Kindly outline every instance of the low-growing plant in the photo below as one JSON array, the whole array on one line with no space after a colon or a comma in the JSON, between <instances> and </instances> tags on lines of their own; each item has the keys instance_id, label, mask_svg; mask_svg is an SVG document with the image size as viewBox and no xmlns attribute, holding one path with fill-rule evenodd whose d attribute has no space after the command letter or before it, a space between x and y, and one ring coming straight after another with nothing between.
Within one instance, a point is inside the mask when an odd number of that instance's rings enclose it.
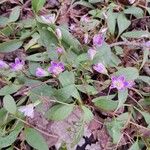
<instances>
[{"instance_id":1,"label":"low-growing plant","mask_svg":"<svg viewBox=\"0 0 150 150\"><path fill-rule=\"evenodd\" d=\"M150 46L150 29L147 24L147 30L131 30L132 20L146 17L150 12L149 8L137 4L130 6L123 6L113 1L110 1L105 3L100 0L78 1L72 1L68 9L68 14L78 6L86 8L87 14L79 16L78 24L63 24L59 23L59 16L62 13L63 1L59 11L50 12L43 14L41 10L46 2L45 0L32 0L32 18L22 19L24 3L20 0L17 4L11 11L9 17L4 16L0 16L0 54L8 55L10 57L15 53L15 58L9 60L6 58L0 60L0 97L1 101L0 106L0 149L14 149L21 141L21 145L26 142L35 149L44 150L48 150L49 147L44 136L58 138L57 135L51 134L44 131L31 123L36 117L37 112L41 114L46 121L60 121L65 120L74 113L79 117L72 127L75 128L74 137L71 142L71 147L76 146L84 134L85 128L92 120L96 120L105 126L113 144L109 149L120 149L122 140L127 138L125 145L131 150L139 150L149 146L149 134L150 130L149 97L149 87L150 81L149 74L148 61ZM75 37L75 33L78 27L82 31L81 38ZM96 114L104 115L106 119L102 119L102 121L97 120ZM24 52L19 56L16 52L23 50ZM49 105L44 110L40 109L45 105ZM5 1L1 1L0 5L4 5ZM81 114L76 114L76 110L79 110ZM100 2L103 3L99 6L95 5ZM64 145L61 143L59 148Z\"/></svg>"}]
</instances>

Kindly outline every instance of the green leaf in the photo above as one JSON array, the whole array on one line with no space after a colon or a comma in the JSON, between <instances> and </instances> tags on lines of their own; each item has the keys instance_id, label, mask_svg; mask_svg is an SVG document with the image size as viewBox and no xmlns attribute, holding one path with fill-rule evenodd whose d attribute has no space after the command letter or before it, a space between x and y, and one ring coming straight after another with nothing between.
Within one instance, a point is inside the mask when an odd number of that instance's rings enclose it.
<instances>
[{"instance_id":1,"label":"green leaf","mask_svg":"<svg viewBox=\"0 0 150 150\"><path fill-rule=\"evenodd\" d=\"M149 14L150 16L150 8L148 7L145 8Z\"/></svg>"},{"instance_id":2,"label":"green leaf","mask_svg":"<svg viewBox=\"0 0 150 150\"><path fill-rule=\"evenodd\" d=\"M56 105L55 105L47 111L45 115L47 119L48 118L50 120L58 120L56 121L60 120L63 120L69 116L73 110L74 109L74 105L70 104L66 105L60 104Z\"/></svg>"},{"instance_id":3,"label":"green leaf","mask_svg":"<svg viewBox=\"0 0 150 150\"><path fill-rule=\"evenodd\" d=\"M142 9L141 8L132 6L133 7L129 7L129 8L124 10L124 13L127 14L132 14L133 15L137 18L142 18L144 13Z\"/></svg>"},{"instance_id":4,"label":"green leaf","mask_svg":"<svg viewBox=\"0 0 150 150\"><path fill-rule=\"evenodd\" d=\"M38 150L49 150L48 146L45 140L41 134L39 132L32 128L26 128L25 131L25 138L28 144L34 148Z\"/></svg>"},{"instance_id":5,"label":"green leaf","mask_svg":"<svg viewBox=\"0 0 150 150\"><path fill-rule=\"evenodd\" d=\"M0 26L4 26L7 25L8 21L8 18L6 17L0 16Z\"/></svg>"},{"instance_id":6,"label":"green leaf","mask_svg":"<svg viewBox=\"0 0 150 150\"><path fill-rule=\"evenodd\" d=\"M106 124L107 129L110 136L112 137L114 145L115 144L117 144L122 134L121 131L122 127L123 127L121 122L119 121L114 120L111 122Z\"/></svg>"},{"instance_id":7,"label":"green leaf","mask_svg":"<svg viewBox=\"0 0 150 150\"><path fill-rule=\"evenodd\" d=\"M10 84L12 85L7 85L0 89L0 96L2 96L12 94L19 90L21 87L21 85L20 85Z\"/></svg>"},{"instance_id":8,"label":"green leaf","mask_svg":"<svg viewBox=\"0 0 150 150\"><path fill-rule=\"evenodd\" d=\"M117 16L118 14L113 12L112 10L109 10L107 13L108 18L107 21L108 28L111 34L114 35L116 26L116 22Z\"/></svg>"},{"instance_id":9,"label":"green leaf","mask_svg":"<svg viewBox=\"0 0 150 150\"><path fill-rule=\"evenodd\" d=\"M41 83L41 85L35 88L31 89L31 92L37 95L41 95L39 96L43 95L41 96L46 96L50 97L53 93L53 89L50 85L44 84Z\"/></svg>"},{"instance_id":10,"label":"green leaf","mask_svg":"<svg viewBox=\"0 0 150 150\"><path fill-rule=\"evenodd\" d=\"M6 110L10 113L15 114L17 109L15 101L13 97L9 95L5 95L7 96L4 96L3 101L3 105Z\"/></svg>"},{"instance_id":11,"label":"green leaf","mask_svg":"<svg viewBox=\"0 0 150 150\"><path fill-rule=\"evenodd\" d=\"M116 101L111 100L108 98L107 100L107 97L103 98L104 97L97 97L99 98L95 98L91 101L95 104L94 105L101 109L105 111L113 111L117 108L118 104L118 102Z\"/></svg>"},{"instance_id":12,"label":"green leaf","mask_svg":"<svg viewBox=\"0 0 150 150\"><path fill-rule=\"evenodd\" d=\"M143 116L145 120L148 125L150 124L150 113L142 111L139 112L143 115Z\"/></svg>"},{"instance_id":13,"label":"green leaf","mask_svg":"<svg viewBox=\"0 0 150 150\"><path fill-rule=\"evenodd\" d=\"M71 147L73 147L78 144L82 137L83 137L84 133L84 121L81 120L81 123L80 121L78 125L75 129L75 131L76 131L74 136L73 139L72 144L71 142Z\"/></svg>"},{"instance_id":14,"label":"green leaf","mask_svg":"<svg viewBox=\"0 0 150 150\"><path fill-rule=\"evenodd\" d=\"M111 63L112 57L112 53L110 47L107 43L104 43L102 47L98 48L97 47L97 52L93 61L93 64L99 63L100 62L106 65L106 66L109 65L107 66L112 66L112 61Z\"/></svg>"},{"instance_id":15,"label":"green leaf","mask_svg":"<svg viewBox=\"0 0 150 150\"><path fill-rule=\"evenodd\" d=\"M69 30L63 27L60 27L60 29L62 32L62 41L71 47L76 51L74 52L79 52L81 44L80 43L69 31Z\"/></svg>"},{"instance_id":16,"label":"green leaf","mask_svg":"<svg viewBox=\"0 0 150 150\"><path fill-rule=\"evenodd\" d=\"M139 143L138 145L138 140L134 143L133 144L129 149L130 150L140 150Z\"/></svg>"},{"instance_id":17,"label":"green leaf","mask_svg":"<svg viewBox=\"0 0 150 150\"><path fill-rule=\"evenodd\" d=\"M32 0L32 6L33 10L37 13L44 5L46 1L47 0Z\"/></svg>"},{"instance_id":18,"label":"green leaf","mask_svg":"<svg viewBox=\"0 0 150 150\"><path fill-rule=\"evenodd\" d=\"M1 43L0 46L0 52L11 52L16 50L22 46L23 42L19 40L12 40L10 41Z\"/></svg>"},{"instance_id":19,"label":"green leaf","mask_svg":"<svg viewBox=\"0 0 150 150\"><path fill-rule=\"evenodd\" d=\"M72 84L76 83L75 82L75 77L73 72L70 72L66 71L62 73L59 75L59 80L62 85L62 86L66 86Z\"/></svg>"},{"instance_id":20,"label":"green leaf","mask_svg":"<svg viewBox=\"0 0 150 150\"><path fill-rule=\"evenodd\" d=\"M0 117L1 115L0 120L0 125L1 127L4 123L5 125L5 121L4 121L6 117L7 113L7 111L3 108L1 108L0 111ZM0 134L1 136L1 132Z\"/></svg>"},{"instance_id":21,"label":"green leaf","mask_svg":"<svg viewBox=\"0 0 150 150\"><path fill-rule=\"evenodd\" d=\"M150 53L149 52L149 48L145 49L143 49L143 59L140 69L142 68L148 59L148 57Z\"/></svg>"},{"instance_id":22,"label":"green leaf","mask_svg":"<svg viewBox=\"0 0 150 150\"><path fill-rule=\"evenodd\" d=\"M87 53L83 53L79 55L78 55L76 59L75 58L75 63L78 67L81 63L82 62L84 62L88 60L89 60Z\"/></svg>"},{"instance_id":23,"label":"green leaf","mask_svg":"<svg viewBox=\"0 0 150 150\"><path fill-rule=\"evenodd\" d=\"M122 34L122 37L131 38L136 38L136 39L144 37L149 37L150 35L150 33L149 32L145 30L146 31L142 30L140 31L136 30L138 31L135 30L134 31L126 32Z\"/></svg>"},{"instance_id":24,"label":"green leaf","mask_svg":"<svg viewBox=\"0 0 150 150\"><path fill-rule=\"evenodd\" d=\"M113 47L115 48L116 55L122 55L123 54L123 50L122 47L118 46Z\"/></svg>"},{"instance_id":25,"label":"green leaf","mask_svg":"<svg viewBox=\"0 0 150 150\"><path fill-rule=\"evenodd\" d=\"M126 100L128 96L128 90L126 88L125 90L119 91L118 92L118 101L119 101L117 109L120 109L118 108L122 107Z\"/></svg>"},{"instance_id":26,"label":"green leaf","mask_svg":"<svg viewBox=\"0 0 150 150\"><path fill-rule=\"evenodd\" d=\"M56 37L51 31L46 29L46 28L43 27L43 24L38 23L38 29L40 37L39 41L39 45L40 44L45 47L46 47L47 51L48 50L52 47L52 45L56 44L57 46L57 42L58 42Z\"/></svg>"},{"instance_id":27,"label":"green leaf","mask_svg":"<svg viewBox=\"0 0 150 150\"><path fill-rule=\"evenodd\" d=\"M37 45L37 42L40 37L38 33L34 33L32 36L32 38L29 42L24 45L25 50L27 50L31 48L32 50L32 45L33 47L36 43Z\"/></svg>"},{"instance_id":28,"label":"green leaf","mask_svg":"<svg viewBox=\"0 0 150 150\"><path fill-rule=\"evenodd\" d=\"M77 87L73 84L66 86L65 87L60 89L59 92L63 95L68 98L71 96L75 98L76 99L80 100L81 99L78 91L76 88Z\"/></svg>"},{"instance_id":29,"label":"green leaf","mask_svg":"<svg viewBox=\"0 0 150 150\"><path fill-rule=\"evenodd\" d=\"M23 124L21 123L17 124L17 125L13 131L6 136L1 137L0 135L0 149L6 147L10 146L13 142L14 143L18 135L22 129L23 128Z\"/></svg>"},{"instance_id":30,"label":"green leaf","mask_svg":"<svg viewBox=\"0 0 150 150\"><path fill-rule=\"evenodd\" d=\"M150 113L145 111L141 111L141 110L135 107L136 110L140 112L143 116L147 124L150 125Z\"/></svg>"},{"instance_id":31,"label":"green leaf","mask_svg":"<svg viewBox=\"0 0 150 150\"><path fill-rule=\"evenodd\" d=\"M1 30L0 30L2 34L6 35L4 36L9 36L14 32L13 29L8 26L5 27Z\"/></svg>"},{"instance_id":32,"label":"green leaf","mask_svg":"<svg viewBox=\"0 0 150 150\"><path fill-rule=\"evenodd\" d=\"M26 60L37 62L49 61L47 60L49 60L48 55L48 54L44 52L42 53L37 53L26 57Z\"/></svg>"},{"instance_id":33,"label":"green leaf","mask_svg":"<svg viewBox=\"0 0 150 150\"><path fill-rule=\"evenodd\" d=\"M122 132L121 132L124 126L128 120L129 115L127 114L129 113L124 113L119 116L120 117L115 118L110 122L106 122L106 125L109 135L112 137L114 145L115 144L117 144L120 139L122 135Z\"/></svg>"},{"instance_id":34,"label":"green leaf","mask_svg":"<svg viewBox=\"0 0 150 150\"><path fill-rule=\"evenodd\" d=\"M121 62L121 61L118 56L117 56L113 53L111 53L111 59L109 63L109 66L114 66L114 67L118 66Z\"/></svg>"},{"instance_id":35,"label":"green leaf","mask_svg":"<svg viewBox=\"0 0 150 150\"><path fill-rule=\"evenodd\" d=\"M134 80L138 78L139 77L139 73L137 69L133 67L128 67L126 68L122 68L118 70L118 71L113 74L116 76L120 76L121 75L125 76L126 80Z\"/></svg>"},{"instance_id":36,"label":"green leaf","mask_svg":"<svg viewBox=\"0 0 150 150\"><path fill-rule=\"evenodd\" d=\"M86 84L87 85L82 84L84 85L76 85L77 89L82 92L87 94L94 95L98 93L98 92L93 86Z\"/></svg>"},{"instance_id":37,"label":"green leaf","mask_svg":"<svg viewBox=\"0 0 150 150\"><path fill-rule=\"evenodd\" d=\"M93 9L89 11L88 14L92 15L94 18L104 18L103 14L103 10L97 9Z\"/></svg>"},{"instance_id":38,"label":"green leaf","mask_svg":"<svg viewBox=\"0 0 150 150\"><path fill-rule=\"evenodd\" d=\"M93 119L93 115L92 111L88 108L84 106L82 106L82 109L84 113L84 116L83 117L85 122L89 122Z\"/></svg>"},{"instance_id":39,"label":"green leaf","mask_svg":"<svg viewBox=\"0 0 150 150\"><path fill-rule=\"evenodd\" d=\"M17 21L20 15L20 10L21 10L20 6L17 6L13 8L11 13L10 14L8 22L13 22Z\"/></svg>"},{"instance_id":40,"label":"green leaf","mask_svg":"<svg viewBox=\"0 0 150 150\"><path fill-rule=\"evenodd\" d=\"M127 20L127 19L124 14L120 13L117 18L117 22L119 30L118 36L119 35L129 27L131 23L131 21Z\"/></svg>"},{"instance_id":41,"label":"green leaf","mask_svg":"<svg viewBox=\"0 0 150 150\"><path fill-rule=\"evenodd\" d=\"M138 80L141 80L146 83L150 85L150 77L146 76L140 76L139 75Z\"/></svg>"}]
</instances>

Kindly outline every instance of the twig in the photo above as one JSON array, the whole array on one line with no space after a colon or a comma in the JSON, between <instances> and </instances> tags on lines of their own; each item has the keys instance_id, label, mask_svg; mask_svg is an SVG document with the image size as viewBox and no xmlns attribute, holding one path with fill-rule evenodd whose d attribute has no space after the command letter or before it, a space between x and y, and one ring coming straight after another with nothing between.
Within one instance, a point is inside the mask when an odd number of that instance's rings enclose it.
<instances>
[{"instance_id":1,"label":"twig","mask_svg":"<svg viewBox=\"0 0 150 150\"><path fill-rule=\"evenodd\" d=\"M137 127L142 128L148 131L150 131L150 129L143 126L137 124L131 121L129 123Z\"/></svg>"},{"instance_id":2,"label":"twig","mask_svg":"<svg viewBox=\"0 0 150 150\"><path fill-rule=\"evenodd\" d=\"M27 125L33 128L43 134L50 137L58 138L58 136L50 134L32 125L18 117L13 115L15 118Z\"/></svg>"},{"instance_id":3,"label":"twig","mask_svg":"<svg viewBox=\"0 0 150 150\"><path fill-rule=\"evenodd\" d=\"M19 91L15 94L14 95L14 96L21 95L21 94L26 92L34 88L36 88L40 86L49 82L53 82L55 81L48 80L43 82L42 82L38 84L36 84L32 86L31 86Z\"/></svg>"}]
</instances>

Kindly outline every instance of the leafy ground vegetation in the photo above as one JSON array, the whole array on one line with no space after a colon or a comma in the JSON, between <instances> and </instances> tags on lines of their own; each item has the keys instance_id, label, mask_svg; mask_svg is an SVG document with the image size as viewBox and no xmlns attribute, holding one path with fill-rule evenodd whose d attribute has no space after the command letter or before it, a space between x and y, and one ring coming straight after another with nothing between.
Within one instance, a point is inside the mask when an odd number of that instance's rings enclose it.
<instances>
[{"instance_id":1,"label":"leafy ground vegetation","mask_svg":"<svg viewBox=\"0 0 150 150\"><path fill-rule=\"evenodd\" d=\"M30 150L34 149L41 150L138 150L150 150L150 72L149 63L150 37L150 13L149 0L121 0L117 1L113 0L59 0L1 0L0 3L0 149L5 150Z\"/></svg>"}]
</instances>

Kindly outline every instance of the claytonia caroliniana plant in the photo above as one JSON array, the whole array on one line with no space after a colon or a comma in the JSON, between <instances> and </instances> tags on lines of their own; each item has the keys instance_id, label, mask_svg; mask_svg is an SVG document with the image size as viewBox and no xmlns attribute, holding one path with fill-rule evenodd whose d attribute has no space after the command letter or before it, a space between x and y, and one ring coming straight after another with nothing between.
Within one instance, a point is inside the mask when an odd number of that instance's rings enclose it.
<instances>
[{"instance_id":1,"label":"claytonia caroliniana plant","mask_svg":"<svg viewBox=\"0 0 150 150\"><path fill-rule=\"evenodd\" d=\"M83 137L91 139L93 129L103 126L104 135L109 141L108 149L126 149L133 149L134 146L138 149L146 148L147 140L144 135L150 125L148 108L149 108L148 100L149 76L148 64L150 45L150 32L148 26L140 30L133 22L141 17L147 19L148 11L147 6L142 7L136 4L136 7L124 5L120 4L122 0L114 1L105 1L102 3L98 0L72 1L65 2L61 0L57 2L53 5L49 0L30 0L30 4L25 6L29 13L25 14L20 8L20 3L16 4L8 3L10 10L6 13L2 14L4 21L0 22L0 28L2 35L0 35L0 94L2 105L0 103L0 131L8 131L3 133L3 137L0 136L0 148L4 149L15 146L16 149L21 147L20 143L32 149L40 149L47 150L51 149L50 145L59 145L56 149L77 149L83 145L85 149L98 150L107 148L102 144L103 137L95 137L97 142L98 147L94 147L95 143L85 147L85 138L79 143L79 139ZM17 141L13 144L12 142L1 144L1 139L5 139L10 135L14 135L15 132ZM0 3L6 5L6 0L2 0ZM135 14L134 10L139 10L139 14ZM20 133L25 135L22 141ZM136 129L140 129L140 133L136 133ZM53 144L51 138L56 138ZM132 4L134 0L127 0ZM37 138L39 142L32 142ZM37 104L34 100L40 100ZM36 124L40 122L40 127ZM75 144L76 148L71 146ZM49 133L50 130L55 132ZM35 106L39 104L39 108ZM108 142L104 139L104 143ZM69 143L71 147L67 147Z\"/></svg>"},{"instance_id":2,"label":"claytonia caroliniana plant","mask_svg":"<svg viewBox=\"0 0 150 150\"><path fill-rule=\"evenodd\" d=\"M121 90L125 90L127 88L133 88L131 87L135 84L134 83L133 81L126 81L125 77L123 75L121 76L116 77L118 76L116 76L111 78L112 82L111 87L110 85L110 89L116 88L116 89L120 91Z\"/></svg>"},{"instance_id":3,"label":"claytonia caroliniana plant","mask_svg":"<svg viewBox=\"0 0 150 150\"><path fill-rule=\"evenodd\" d=\"M9 67L5 61L0 60L0 69L5 69L9 68Z\"/></svg>"},{"instance_id":4,"label":"claytonia caroliniana plant","mask_svg":"<svg viewBox=\"0 0 150 150\"><path fill-rule=\"evenodd\" d=\"M48 75L48 72L43 69L38 67L36 70L36 76L39 77L44 77Z\"/></svg>"},{"instance_id":5,"label":"claytonia caroliniana plant","mask_svg":"<svg viewBox=\"0 0 150 150\"><path fill-rule=\"evenodd\" d=\"M12 70L15 71L21 71L23 68L25 64L25 62L24 61L19 59L20 58L16 58L14 63L11 63L10 65Z\"/></svg>"},{"instance_id":6,"label":"claytonia caroliniana plant","mask_svg":"<svg viewBox=\"0 0 150 150\"><path fill-rule=\"evenodd\" d=\"M93 65L93 69L100 73L104 74L108 74L107 70L103 64L102 63L98 63L98 64Z\"/></svg>"},{"instance_id":7,"label":"claytonia caroliniana plant","mask_svg":"<svg viewBox=\"0 0 150 150\"><path fill-rule=\"evenodd\" d=\"M64 64L61 62L55 61L51 61L51 65L48 69L49 72L54 75L58 75L65 70Z\"/></svg>"}]
</instances>

